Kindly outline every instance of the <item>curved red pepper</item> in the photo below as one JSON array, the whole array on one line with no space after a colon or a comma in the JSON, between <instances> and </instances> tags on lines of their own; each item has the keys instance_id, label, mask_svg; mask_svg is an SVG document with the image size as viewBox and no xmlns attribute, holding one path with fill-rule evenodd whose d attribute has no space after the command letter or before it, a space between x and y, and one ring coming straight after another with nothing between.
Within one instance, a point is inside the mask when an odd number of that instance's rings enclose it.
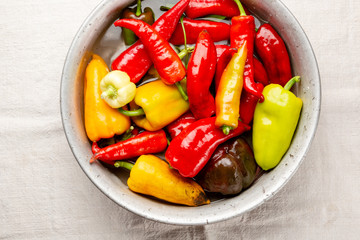
<instances>
[{"instance_id":1,"label":"curved red pepper","mask_svg":"<svg viewBox=\"0 0 360 240\"><path fill-rule=\"evenodd\" d=\"M256 51L261 59L267 72L270 83L275 83L284 86L292 76L289 56L284 42L277 32L268 24L263 24L258 30L256 34L255 41L255 45Z\"/></svg>"},{"instance_id":2,"label":"curved red pepper","mask_svg":"<svg viewBox=\"0 0 360 240\"><path fill-rule=\"evenodd\" d=\"M255 82L258 82L263 84L263 86L267 86L269 84L269 80L267 74L267 73L263 65L257 58L253 58L254 68L254 78Z\"/></svg>"},{"instance_id":3,"label":"curved red pepper","mask_svg":"<svg viewBox=\"0 0 360 240\"><path fill-rule=\"evenodd\" d=\"M182 176L187 177L195 177L208 161L218 145L229 139L239 135L245 131L250 130L250 126L243 124L240 120L238 127L232 131L226 136L221 129L215 126L215 117L198 120L193 123L182 131L179 135L172 140L165 154L165 158L173 168L177 169Z\"/></svg>"},{"instance_id":4,"label":"curved red pepper","mask_svg":"<svg viewBox=\"0 0 360 240\"><path fill-rule=\"evenodd\" d=\"M104 162L111 164L118 160L128 159L139 156L144 154L148 154L161 152L165 150L167 146L167 140L166 135L164 130L160 130L153 132L145 131L136 136L131 138L111 145L104 148L98 149L96 153L92 157L90 161L92 163L97 159Z\"/></svg>"},{"instance_id":5,"label":"curved red pepper","mask_svg":"<svg viewBox=\"0 0 360 240\"><path fill-rule=\"evenodd\" d=\"M215 112L215 101L209 89L213 79L215 71L216 63L216 51L215 46L208 32L205 30L199 34L196 44L195 49L191 56L188 66L187 73L187 92L189 100L190 109L196 119L207 118L212 116Z\"/></svg>"},{"instance_id":6,"label":"curved red pepper","mask_svg":"<svg viewBox=\"0 0 360 240\"><path fill-rule=\"evenodd\" d=\"M253 118L254 114L255 108L259 99L255 96L251 94L246 91L243 91L241 95L240 106L240 111L239 109L240 116L240 118L244 124L250 124ZM256 83L257 90L262 92L262 91L264 87L261 83Z\"/></svg>"},{"instance_id":7,"label":"curved red pepper","mask_svg":"<svg viewBox=\"0 0 360 240\"><path fill-rule=\"evenodd\" d=\"M120 19L115 22L114 25L120 27L124 27L133 31L137 35L144 45L151 59L163 82L170 85L182 80L186 74L186 70L181 60L177 54L174 50L164 38L155 30L148 24L140 20L132 19Z\"/></svg>"},{"instance_id":8,"label":"curved red pepper","mask_svg":"<svg viewBox=\"0 0 360 240\"><path fill-rule=\"evenodd\" d=\"M216 49L217 59L218 62L220 57L226 50L230 49L230 46L226 45L215 45Z\"/></svg>"},{"instance_id":9,"label":"curved red pepper","mask_svg":"<svg viewBox=\"0 0 360 240\"><path fill-rule=\"evenodd\" d=\"M184 18L183 21L184 27L186 32L186 36L187 44L192 44L196 43L198 37L201 31L207 30L211 37L214 42L216 42L229 39L230 33L230 25L222 22L217 22L202 20L193 20L188 18ZM172 36L169 41L171 43L175 45L180 45L184 44L184 36L183 29L181 23L178 24Z\"/></svg>"},{"instance_id":10,"label":"curved red pepper","mask_svg":"<svg viewBox=\"0 0 360 240\"><path fill-rule=\"evenodd\" d=\"M239 16L233 17L231 21L230 38L230 43L231 47L235 48L239 48L246 40L248 52L245 66L244 75L244 89L248 92L258 97L262 103L264 99L264 95L256 89L256 85L254 81L253 60L253 56L255 33L255 22L254 17L250 15L246 15L245 11L242 9L240 9L241 14ZM243 8L241 4L238 0L234 1L239 4L239 8Z\"/></svg>"},{"instance_id":11,"label":"curved red pepper","mask_svg":"<svg viewBox=\"0 0 360 240\"><path fill-rule=\"evenodd\" d=\"M182 129L183 130L191 124L196 121L196 119L190 111L181 116L176 120L168 125L166 128L172 139L174 138L181 133Z\"/></svg>"},{"instance_id":12,"label":"curved red pepper","mask_svg":"<svg viewBox=\"0 0 360 240\"><path fill-rule=\"evenodd\" d=\"M185 11L185 14L190 18L195 18L202 17L204 16L213 14L218 15L229 17L231 17L239 15L239 10L236 4L233 0L190 0L190 2L188 6Z\"/></svg>"},{"instance_id":13,"label":"curved red pepper","mask_svg":"<svg viewBox=\"0 0 360 240\"><path fill-rule=\"evenodd\" d=\"M113 61L111 66L112 70L121 70L125 72L129 75L132 82L137 83L147 72L153 64L150 57L147 52L142 42L139 40L130 47L124 51ZM180 0L177 4L168 11L159 17L152 26L165 40L169 40L179 21L179 20L188 4L190 0Z\"/></svg>"}]
</instances>

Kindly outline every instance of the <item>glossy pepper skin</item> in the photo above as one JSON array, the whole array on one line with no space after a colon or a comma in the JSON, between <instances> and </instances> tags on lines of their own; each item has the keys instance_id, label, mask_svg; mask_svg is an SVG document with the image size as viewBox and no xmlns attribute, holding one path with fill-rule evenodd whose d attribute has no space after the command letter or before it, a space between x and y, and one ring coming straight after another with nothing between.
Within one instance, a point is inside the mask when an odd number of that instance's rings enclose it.
<instances>
[{"instance_id":1,"label":"glossy pepper skin","mask_svg":"<svg viewBox=\"0 0 360 240\"><path fill-rule=\"evenodd\" d=\"M244 124L250 124L253 119L255 109L259 99L255 96L243 90L242 93L240 101L240 118ZM264 88L264 86L260 83L256 83L256 88L260 91L262 92Z\"/></svg>"},{"instance_id":2,"label":"glossy pepper skin","mask_svg":"<svg viewBox=\"0 0 360 240\"><path fill-rule=\"evenodd\" d=\"M210 118L200 119L187 127L176 137L172 140L165 153L165 158L173 168L177 169L182 176L187 177L195 177L208 161L218 145L229 139L240 135L245 131L250 130L250 126L246 125L239 121L238 128L233 130L227 135L224 134L222 130L215 126L215 116Z\"/></svg>"},{"instance_id":3,"label":"glossy pepper skin","mask_svg":"<svg viewBox=\"0 0 360 240\"><path fill-rule=\"evenodd\" d=\"M216 51L215 46L213 42L209 33L205 30L199 34L195 47L195 49L190 59L187 70L187 92L189 100L190 109L196 119L207 118L212 116L215 112L215 102L214 98L210 92L210 86L212 82L214 76L216 64Z\"/></svg>"},{"instance_id":4,"label":"glossy pepper skin","mask_svg":"<svg viewBox=\"0 0 360 240\"><path fill-rule=\"evenodd\" d=\"M243 78L244 68L247 57L247 43L245 42L233 56L223 73L216 93L215 104L216 102L216 118L215 125L218 127L222 127L226 126L235 129L238 127L239 110L240 106L240 101L243 84Z\"/></svg>"},{"instance_id":5,"label":"glossy pepper skin","mask_svg":"<svg viewBox=\"0 0 360 240\"><path fill-rule=\"evenodd\" d=\"M226 195L232 195L237 194L251 185L255 179L256 175L257 167L252 150L245 140L241 138L234 138L222 144L217 148L209 161L196 178L196 180L203 188L205 190L209 192L217 192Z\"/></svg>"},{"instance_id":6,"label":"glossy pepper skin","mask_svg":"<svg viewBox=\"0 0 360 240\"><path fill-rule=\"evenodd\" d=\"M183 24L186 32L186 36L187 44L192 44L196 43L198 37L201 32L205 30L209 33L213 41L216 42L229 39L230 33L230 25L222 22L218 22L203 20L195 20L187 18L183 18ZM169 41L171 43L175 45L184 45L184 36L183 29L181 23L178 24L172 36Z\"/></svg>"},{"instance_id":7,"label":"glossy pepper skin","mask_svg":"<svg viewBox=\"0 0 360 240\"><path fill-rule=\"evenodd\" d=\"M260 83L264 86L266 86L270 83L268 77L266 70L263 65L257 58L253 58L254 68L254 78L255 82Z\"/></svg>"},{"instance_id":8,"label":"glossy pepper skin","mask_svg":"<svg viewBox=\"0 0 360 240\"><path fill-rule=\"evenodd\" d=\"M117 134L123 134L130 126L130 119L109 106L105 101L101 99L100 80L110 71L102 58L97 55L93 55L91 60L88 65L85 72L84 87L84 113L85 127L88 138L92 141L97 141L103 138L110 138Z\"/></svg>"},{"instance_id":9,"label":"glossy pepper skin","mask_svg":"<svg viewBox=\"0 0 360 240\"><path fill-rule=\"evenodd\" d=\"M161 80L157 80L152 82L145 84L137 88L137 92L135 96L134 101L130 103L131 110L139 109L137 108L141 107L144 111L146 116L140 116L132 118L136 125L149 131L155 131L161 129L178 118L183 114L189 110L189 103L183 99L181 95L176 86L172 85L168 85L164 84Z\"/></svg>"},{"instance_id":10,"label":"glossy pepper skin","mask_svg":"<svg viewBox=\"0 0 360 240\"><path fill-rule=\"evenodd\" d=\"M181 133L182 129L183 130L191 124L196 121L196 119L190 111L181 116L173 122L166 126L166 129L172 139L174 138Z\"/></svg>"},{"instance_id":11,"label":"glossy pepper skin","mask_svg":"<svg viewBox=\"0 0 360 240\"><path fill-rule=\"evenodd\" d=\"M201 187L192 179L182 177L176 170L170 168L166 162L155 156L151 155L142 155L137 160L131 170L129 178L127 182L128 187L133 191L139 193L152 196L170 202L190 206L198 206L211 203L210 201Z\"/></svg>"},{"instance_id":12,"label":"glossy pepper skin","mask_svg":"<svg viewBox=\"0 0 360 240\"><path fill-rule=\"evenodd\" d=\"M121 70L127 73L130 77L132 82L137 83L147 72L153 64L151 59L146 50L144 44L140 41L138 41L130 47L124 51L112 62L111 66L112 70ZM169 40L179 21L179 20L188 4L190 0L180 0L177 4L168 11L160 16L155 22L152 26L165 40Z\"/></svg>"},{"instance_id":13,"label":"glossy pepper skin","mask_svg":"<svg viewBox=\"0 0 360 240\"><path fill-rule=\"evenodd\" d=\"M182 80L186 74L186 70L181 60L177 54L174 50L164 38L155 30L148 24L140 20L128 19L120 19L115 22L114 25L117 26L125 27L133 31L137 35L144 45L153 63L161 78L165 83L170 85Z\"/></svg>"},{"instance_id":14,"label":"glossy pepper skin","mask_svg":"<svg viewBox=\"0 0 360 240\"><path fill-rule=\"evenodd\" d=\"M232 57L237 51L238 50L234 48L230 48L229 45L227 49L224 48L224 50L220 56L217 61L215 75L214 80L215 78L215 92L217 91L222 75L227 66L232 58ZM217 51L221 51L223 50L219 50Z\"/></svg>"},{"instance_id":15,"label":"glossy pepper skin","mask_svg":"<svg viewBox=\"0 0 360 240\"><path fill-rule=\"evenodd\" d=\"M137 6L133 8L127 8L123 10L121 15L121 19L134 19L141 20L151 25L154 23L154 14L151 8L147 7L143 9L145 10L142 13L141 6L141 0L137 0ZM131 30L124 28L122 28L122 34L126 45L130 45L136 42L137 38L135 34Z\"/></svg>"},{"instance_id":16,"label":"glossy pepper skin","mask_svg":"<svg viewBox=\"0 0 360 240\"><path fill-rule=\"evenodd\" d=\"M104 148L98 149L93 145L92 149L97 152L91 157L90 163L94 162L95 160L99 160L113 165L115 161L120 160L124 160L132 158L146 154L157 153L161 152L165 150L167 146L167 139L164 130L158 130L160 131L152 132L144 131L138 135L131 138L108 146Z\"/></svg>"},{"instance_id":17,"label":"glossy pepper skin","mask_svg":"<svg viewBox=\"0 0 360 240\"><path fill-rule=\"evenodd\" d=\"M240 11L240 15L236 16L231 19L230 40L230 46L233 48L239 48L246 40L247 44L247 48L248 52L247 57L244 74L244 89L248 92L258 97L262 102L264 98L261 92L256 89L256 85L254 81L253 52L254 48L255 30L255 22L254 17L250 15L246 15L245 11L242 6L239 0L235 0L239 7Z\"/></svg>"},{"instance_id":18,"label":"glossy pepper skin","mask_svg":"<svg viewBox=\"0 0 360 240\"><path fill-rule=\"evenodd\" d=\"M239 15L239 10L236 4L233 0L190 0L190 2L188 6L185 11L185 14L190 18L194 19L196 18L214 14L215 15L219 15L229 17L231 17Z\"/></svg>"},{"instance_id":19,"label":"glossy pepper skin","mask_svg":"<svg viewBox=\"0 0 360 240\"><path fill-rule=\"evenodd\" d=\"M262 103L258 103L255 110L253 124L253 146L255 158L258 165L264 170L268 170L274 168L279 163L289 147L298 122L302 106L302 100L289 91L291 87L295 82L300 81L300 77L294 77L286 84L284 88L278 84L270 84L264 88L263 93L265 97L265 101Z\"/></svg>"},{"instance_id":20,"label":"glossy pepper skin","mask_svg":"<svg viewBox=\"0 0 360 240\"><path fill-rule=\"evenodd\" d=\"M261 59L267 72L270 83L279 84L283 87L292 76L289 56L284 42L277 32L273 29L271 25L267 24L261 25L256 34L255 41L255 48L257 53Z\"/></svg>"}]
</instances>

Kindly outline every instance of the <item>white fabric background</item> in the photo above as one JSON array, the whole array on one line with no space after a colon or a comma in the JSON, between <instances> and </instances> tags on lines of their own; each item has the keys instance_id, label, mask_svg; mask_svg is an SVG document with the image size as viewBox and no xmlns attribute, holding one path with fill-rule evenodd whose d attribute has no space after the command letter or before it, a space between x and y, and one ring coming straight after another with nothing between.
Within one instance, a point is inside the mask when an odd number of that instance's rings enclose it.
<instances>
[{"instance_id":1,"label":"white fabric background","mask_svg":"<svg viewBox=\"0 0 360 240\"><path fill-rule=\"evenodd\" d=\"M0 239L193 239L360 239L360 163L359 159L360 69L360 1L354 0L341 1L329 0L304 1L282 0L296 17L309 37L317 57L322 79L322 105L321 116L316 136L306 158L294 176L281 191L263 205L239 217L219 223L204 226L186 227L163 224L144 219L123 209L110 200L93 185L81 170L69 148L62 128L59 105L59 93L61 73L66 53L77 30L85 18L100 0L61 0L55 1L37 0L27 1L23 0L11 1L0 0L0 154Z\"/></svg>"}]
</instances>

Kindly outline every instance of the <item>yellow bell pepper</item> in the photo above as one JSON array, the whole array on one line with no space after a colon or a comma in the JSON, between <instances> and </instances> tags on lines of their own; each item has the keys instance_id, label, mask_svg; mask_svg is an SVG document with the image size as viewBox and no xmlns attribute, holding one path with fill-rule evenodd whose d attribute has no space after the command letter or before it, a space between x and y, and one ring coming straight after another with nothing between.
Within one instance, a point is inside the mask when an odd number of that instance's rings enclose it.
<instances>
[{"instance_id":1,"label":"yellow bell pepper","mask_svg":"<svg viewBox=\"0 0 360 240\"><path fill-rule=\"evenodd\" d=\"M101 98L105 100L110 107L115 108L119 108L124 106L130 102L135 97L136 89L136 85L130 81L129 75L125 72L119 70L115 70L110 72L101 80L100 84L100 88L102 92Z\"/></svg>"},{"instance_id":2,"label":"yellow bell pepper","mask_svg":"<svg viewBox=\"0 0 360 240\"><path fill-rule=\"evenodd\" d=\"M124 167L131 170L129 178L127 182L129 189L135 192L156 197L169 202L191 206L198 206L211 203L201 186L190 178L186 178L182 176L174 169L170 168L166 162L153 155L143 155L139 157L134 165L130 163L122 161L119 161L114 164L115 167Z\"/></svg>"},{"instance_id":3,"label":"yellow bell pepper","mask_svg":"<svg viewBox=\"0 0 360 240\"><path fill-rule=\"evenodd\" d=\"M100 80L110 71L102 58L97 55L93 55L91 60L86 69L84 83L84 113L85 127L88 138L92 141L97 141L103 138L110 138L117 134L123 134L130 126L130 119L122 114L116 109L111 108L105 101L101 99Z\"/></svg>"},{"instance_id":4,"label":"yellow bell pepper","mask_svg":"<svg viewBox=\"0 0 360 240\"><path fill-rule=\"evenodd\" d=\"M161 80L158 80L148 83L137 88L136 93L134 100L130 104L131 110L141 110L146 115L133 117L132 118L136 125L149 131L156 131L164 127L175 120L183 114L189 110L189 103L183 99L181 95L176 86L172 85L168 85L164 84Z\"/></svg>"}]
</instances>

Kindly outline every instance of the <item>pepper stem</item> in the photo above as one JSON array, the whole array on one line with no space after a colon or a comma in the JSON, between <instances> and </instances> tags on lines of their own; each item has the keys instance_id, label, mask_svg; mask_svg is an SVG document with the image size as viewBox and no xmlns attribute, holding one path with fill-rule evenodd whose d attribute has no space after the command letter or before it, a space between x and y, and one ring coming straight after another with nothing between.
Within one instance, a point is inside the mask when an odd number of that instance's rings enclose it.
<instances>
[{"instance_id":1,"label":"pepper stem","mask_svg":"<svg viewBox=\"0 0 360 240\"><path fill-rule=\"evenodd\" d=\"M111 85L108 85L106 91L102 92L101 97L103 99L105 99L107 97L112 99L112 98L116 97L117 93L117 89Z\"/></svg>"},{"instance_id":2,"label":"pepper stem","mask_svg":"<svg viewBox=\"0 0 360 240\"><path fill-rule=\"evenodd\" d=\"M240 16L247 16L247 15L244 8L243 7L240 1L238 0L234 0L238 7L240 11Z\"/></svg>"},{"instance_id":3,"label":"pepper stem","mask_svg":"<svg viewBox=\"0 0 360 240\"><path fill-rule=\"evenodd\" d=\"M180 82L176 82L175 84L184 100L187 101L188 99L188 97L186 93L185 92L185 91L181 85Z\"/></svg>"},{"instance_id":4,"label":"pepper stem","mask_svg":"<svg viewBox=\"0 0 360 240\"><path fill-rule=\"evenodd\" d=\"M225 125L224 124L221 128L224 134L227 135L229 134L232 129L233 131L233 127Z\"/></svg>"},{"instance_id":5,"label":"pepper stem","mask_svg":"<svg viewBox=\"0 0 360 240\"><path fill-rule=\"evenodd\" d=\"M193 52L194 48L195 47L189 47L186 49L182 49L178 54L179 58L182 59L187 55L192 52Z\"/></svg>"},{"instance_id":6,"label":"pepper stem","mask_svg":"<svg viewBox=\"0 0 360 240\"><path fill-rule=\"evenodd\" d=\"M138 18L142 13L141 4L141 0L137 0L137 6L136 13L135 13Z\"/></svg>"},{"instance_id":7,"label":"pepper stem","mask_svg":"<svg viewBox=\"0 0 360 240\"><path fill-rule=\"evenodd\" d=\"M132 168L133 168L134 164L124 161L117 161L114 163L114 167L118 168L121 167L128 169L130 172Z\"/></svg>"},{"instance_id":8,"label":"pepper stem","mask_svg":"<svg viewBox=\"0 0 360 240\"><path fill-rule=\"evenodd\" d=\"M121 108L119 108L118 111L124 115L127 116L131 117L135 117L145 115L145 113L143 109L141 108L134 110L125 110Z\"/></svg>"},{"instance_id":9,"label":"pepper stem","mask_svg":"<svg viewBox=\"0 0 360 240\"><path fill-rule=\"evenodd\" d=\"M300 76L295 76L289 80L284 87L284 89L289 91L295 83L300 81Z\"/></svg>"}]
</instances>

